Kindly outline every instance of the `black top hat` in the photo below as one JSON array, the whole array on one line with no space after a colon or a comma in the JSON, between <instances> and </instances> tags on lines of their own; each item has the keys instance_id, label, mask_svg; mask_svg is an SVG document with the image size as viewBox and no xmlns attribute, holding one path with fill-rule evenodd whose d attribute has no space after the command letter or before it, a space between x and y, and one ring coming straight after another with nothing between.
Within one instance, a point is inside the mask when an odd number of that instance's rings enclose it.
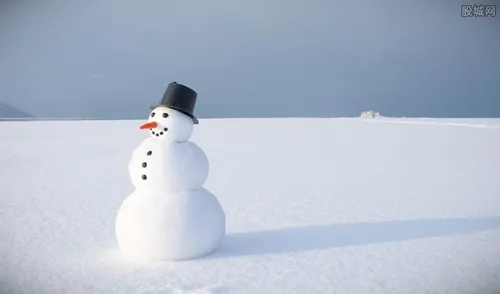
<instances>
[{"instance_id":1,"label":"black top hat","mask_svg":"<svg viewBox=\"0 0 500 294\"><path fill-rule=\"evenodd\" d=\"M169 84L164 94L162 99L158 105L151 106L151 110L157 107L167 107L179 111L192 118L194 124L199 124L198 119L194 115L194 110L196 102L197 94L195 91L188 87L178 83L175 81Z\"/></svg>"}]
</instances>

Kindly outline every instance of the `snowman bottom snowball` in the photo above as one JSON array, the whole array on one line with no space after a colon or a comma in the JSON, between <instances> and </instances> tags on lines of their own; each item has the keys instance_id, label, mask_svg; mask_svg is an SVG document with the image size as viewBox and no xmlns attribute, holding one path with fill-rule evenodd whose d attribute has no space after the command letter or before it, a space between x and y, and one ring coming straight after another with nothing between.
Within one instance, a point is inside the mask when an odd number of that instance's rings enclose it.
<instances>
[{"instance_id":1,"label":"snowman bottom snowball","mask_svg":"<svg viewBox=\"0 0 500 294\"><path fill-rule=\"evenodd\" d=\"M216 251L222 241L225 234L225 215L216 197L204 188L203 188L169 194L155 195L145 195L134 192L126 198L119 210L115 225L117 241L121 250L128 259L139 261L177 261L191 259L204 256Z\"/></svg>"}]
</instances>

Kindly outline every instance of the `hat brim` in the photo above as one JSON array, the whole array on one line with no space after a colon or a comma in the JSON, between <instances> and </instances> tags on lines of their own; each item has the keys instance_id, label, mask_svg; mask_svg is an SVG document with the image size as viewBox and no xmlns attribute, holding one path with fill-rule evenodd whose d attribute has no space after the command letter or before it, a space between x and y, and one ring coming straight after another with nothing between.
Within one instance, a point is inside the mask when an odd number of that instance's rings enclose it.
<instances>
[{"instance_id":1,"label":"hat brim","mask_svg":"<svg viewBox=\"0 0 500 294\"><path fill-rule=\"evenodd\" d=\"M198 119L194 116L182 110L175 107L164 105L153 105L149 107L152 110L159 107L166 107L180 112L192 118L193 122L195 125L199 124L199 123Z\"/></svg>"}]
</instances>

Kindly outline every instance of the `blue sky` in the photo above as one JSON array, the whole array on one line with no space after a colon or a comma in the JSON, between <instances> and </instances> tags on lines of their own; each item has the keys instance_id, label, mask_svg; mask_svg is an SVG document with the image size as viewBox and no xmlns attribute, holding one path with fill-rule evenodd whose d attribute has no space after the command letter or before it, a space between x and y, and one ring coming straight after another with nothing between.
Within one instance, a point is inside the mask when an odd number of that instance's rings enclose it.
<instances>
[{"instance_id":1,"label":"blue sky","mask_svg":"<svg viewBox=\"0 0 500 294\"><path fill-rule=\"evenodd\" d=\"M362 110L373 109L387 116L443 117L500 117L500 16L484 18L461 18L461 5L474 2L446 1L373 1L365 0L343 1L279 1L275 0L233 1L156 0L142 1L119 0L91 1L2 1L0 5L0 101L38 116L73 117L145 117L149 112L149 105L159 102L168 83L174 80L192 87L199 93L195 114L200 117L333 117L358 115Z\"/></svg>"}]
</instances>

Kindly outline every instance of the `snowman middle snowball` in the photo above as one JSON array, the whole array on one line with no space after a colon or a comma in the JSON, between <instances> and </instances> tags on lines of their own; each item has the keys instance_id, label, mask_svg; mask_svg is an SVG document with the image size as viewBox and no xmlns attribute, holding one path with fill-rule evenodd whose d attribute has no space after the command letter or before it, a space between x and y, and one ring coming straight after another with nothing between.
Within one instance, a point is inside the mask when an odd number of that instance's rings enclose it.
<instances>
[{"instance_id":1,"label":"snowman middle snowball","mask_svg":"<svg viewBox=\"0 0 500 294\"><path fill-rule=\"evenodd\" d=\"M149 130L151 137L146 139L133 153L132 158L129 163L129 171L132 182L135 188L168 192L174 192L192 189L202 186L205 182L209 173L209 161L202 149L192 142L188 141L193 131L193 123L191 118L180 112L166 107L157 107L149 115L148 123L140 127Z\"/></svg>"}]
</instances>

